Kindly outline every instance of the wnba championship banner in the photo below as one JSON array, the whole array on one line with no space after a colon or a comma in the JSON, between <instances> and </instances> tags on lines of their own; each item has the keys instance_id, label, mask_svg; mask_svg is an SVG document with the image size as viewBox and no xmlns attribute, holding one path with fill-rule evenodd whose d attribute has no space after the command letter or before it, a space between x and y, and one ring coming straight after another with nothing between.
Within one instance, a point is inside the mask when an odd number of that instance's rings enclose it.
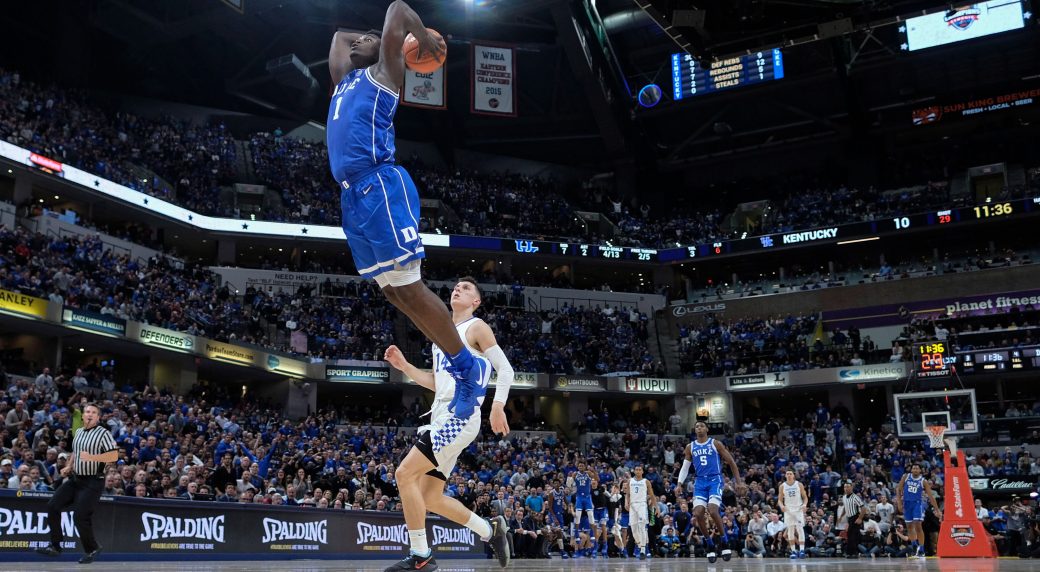
<instances>
[{"instance_id":1,"label":"wnba championship banner","mask_svg":"<svg viewBox=\"0 0 1040 572\"><path fill-rule=\"evenodd\" d=\"M423 73L405 68L405 80L403 90L403 103L412 106L439 109L446 109L445 82L445 69L443 66L430 73Z\"/></svg>"},{"instance_id":2,"label":"wnba championship banner","mask_svg":"<svg viewBox=\"0 0 1040 572\"><path fill-rule=\"evenodd\" d=\"M472 113L481 114L516 116L515 96L516 90L516 72L515 53L513 48L481 45L474 44L472 48L472 57L473 71L471 88L472 92Z\"/></svg>"}]
</instances>

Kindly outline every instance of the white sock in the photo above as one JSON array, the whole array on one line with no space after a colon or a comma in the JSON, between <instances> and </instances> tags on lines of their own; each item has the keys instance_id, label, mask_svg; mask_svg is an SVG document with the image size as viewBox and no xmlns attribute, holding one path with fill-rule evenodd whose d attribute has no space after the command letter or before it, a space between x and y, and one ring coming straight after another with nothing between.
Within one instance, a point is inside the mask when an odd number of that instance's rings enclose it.
<instances>
[{"instance_id":1,"label":"white sock","mask_svg":"<svg viewBox=\"0 0 1040 572\"><path fill-rule=\"evenodd\" d=\"M412 553L418 556L427 556L431 554L431 551L428 545L426 533L425 529L415 530L416 531L409 530L410 549Z\"/></svg>"},{"instance_id":2,"label":"white sock","mask_svg":"<svg viewBox=\"0 0 1040 572\"><path fill-rule=\"evenodd\" d=\"M469 518L464 526L478 535L482 541L488 541L492 534L492 527L488 521L471 512Z\"/></svg>"}]
</instances>

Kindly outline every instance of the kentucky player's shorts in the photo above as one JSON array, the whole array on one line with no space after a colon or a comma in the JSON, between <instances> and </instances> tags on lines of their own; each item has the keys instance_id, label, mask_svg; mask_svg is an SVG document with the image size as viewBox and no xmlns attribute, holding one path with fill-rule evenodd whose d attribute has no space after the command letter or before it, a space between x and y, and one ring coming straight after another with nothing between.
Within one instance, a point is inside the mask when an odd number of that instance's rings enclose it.
<instances>
[{"instance_id":1,"label":"kentucky player's shorts","mask_svg":"<svg viewBox=\"0 0 1040 572\"><path fill-rule=\"evenodd\" d=\"M606 507L600 507L594 509L594 514L596 522L601 526L608 522L608 511Z\"/></svg>"},{"instance_id":2,"label":"kentucky player's shorts","mask_svg":"<svg viewBox=\"0 0 1040 572\"><path fill-rule=\"evenodd\" d=\"M409 263L426 257L419 233L420 200L414 183L404 168L388 163L357 175L350 180L340 182L341 194L342 225L358 272L365 278L374 279L388 271L397 270Z\"/></svg>"},{"instance_id":3,"label":"kentucky player's shorts","mask_svg":"<svg viewBox=\"0 0 1040 572\"><path fill-rule=\"evenodd\" d=\"M435 468L426 474L445 480L451 475L460 454L479 436L481 424L480 410L478 407L468 420L461 420L450 413L446 413L432 420L430 424L420 427L418 431L419 437L415 447L434 464Z\"/></svg>"},{"instance_id":4,"label":"kentucky player's shorts","mask_svg":"<svg viewBox=\"0 0 1040 572\"><path fill-rule=\"evenodd\" d=\"M784 511L783 516L783 522L788 526L796 525L801 526L805 526L805 514L801 509L790 511Z\"/></svg>"},{"instance_id":5,"label":"kentucky player's shorts","mask_svg":"<svg viewBox=\"0 0 1040 572\"><path fill-rule=\"evenodd\" d=\"M906 522L919 521L924 521L925 504L922 502L908 502L904 501L904 519Z\"/></svg>"},{"instance_id":6,"label":"kentucky player's shorts","mask_svg":"<svg viewBox=\"0 0 1040 572\"><path fill-rule=\"evenodd\" d=\"M723 482L721 477L714 477L712 478L696 478L694 490L694 507L701 506L706 506L710 503L721 507L722 499L722 490Z\"/></svg>"},{"instance_id":7,"label":"kentucky player's shorts","mask_svg":"<svg viewBox=\"0 0 1040 572\"><path fill-rule=\"evenodd\" d=\"M578 511L588 510L591 511L594 509L591 496L587 497L577 496L575 499L575 510Z\"/></svg>"}]
</instances>

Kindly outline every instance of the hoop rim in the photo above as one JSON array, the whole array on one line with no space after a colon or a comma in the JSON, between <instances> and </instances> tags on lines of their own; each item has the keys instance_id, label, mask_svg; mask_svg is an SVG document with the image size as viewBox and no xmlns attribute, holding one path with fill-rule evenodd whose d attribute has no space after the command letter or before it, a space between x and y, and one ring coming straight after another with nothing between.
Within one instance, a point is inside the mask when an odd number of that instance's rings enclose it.
<instances>
[{"instance_id":1,"label":"hoop rim","mask_svg":"<svg viewBox=\"0 0 1040 572\"><path fill-rule=\"evenodd\" d=\"M925 426L924 428L930 442L930 446L934 449L940 449L944 447L944 435L948 428L947 426L939 425L934 425L930 426Z\"/></svg>"}]
</instances>

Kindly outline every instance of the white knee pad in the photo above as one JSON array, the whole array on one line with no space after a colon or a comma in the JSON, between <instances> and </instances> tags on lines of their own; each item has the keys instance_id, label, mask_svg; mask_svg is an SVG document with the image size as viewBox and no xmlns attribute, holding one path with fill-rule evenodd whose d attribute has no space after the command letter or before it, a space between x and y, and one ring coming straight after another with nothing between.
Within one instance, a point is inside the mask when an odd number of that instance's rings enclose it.
<instances>
[{"instance_id":1,"label":"white knee pad","mask_svg":"<svg viewBox=\"0 0 1040 572\"><path fill-rule=\"evenodd\" d=\"M376 281L380 288L384 288L388 285L394 287L400 287L409 285L421 281L421 260L415 260L403 266L395 266L395 268L375 277Z\"/></svg>"}]
</instances>

